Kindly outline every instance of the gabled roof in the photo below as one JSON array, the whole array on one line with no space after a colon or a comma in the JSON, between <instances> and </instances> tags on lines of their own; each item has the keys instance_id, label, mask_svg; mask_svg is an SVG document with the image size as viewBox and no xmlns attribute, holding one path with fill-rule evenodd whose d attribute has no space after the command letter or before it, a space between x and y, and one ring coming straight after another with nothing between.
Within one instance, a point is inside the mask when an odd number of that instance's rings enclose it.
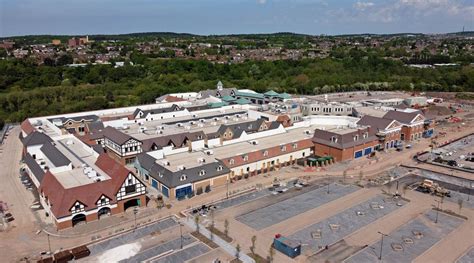
<instances>
[{"instance_id":1,"label":"gabled roof","mask_svg":"<svg viewBox=\"0 0 474 263\"><path fill-rule=\"evenodd\" d=\"M21 124L21 130L28 135L35 131L35 129L32 125L28 119L24 120Z\"/></svg>"},{"instance_id":2,"label":"gabled roof","mask_svg":"<svg viewBox=\"0 0 474 263\"><path fill-rule=\"evenodd\" d=\"M255 98L260 99L264 99L264 95L259 93L245 92L240 91L236 91L235 94L235 96Z\"/></svg>"},{"instance_id":3,"label":"gabled roof","mask_svg":"<svg viewBox=\"0 0 474 263\"><path fill-rule=\"evenodd\" d=\"M279 95L280 94L272 90L269 91L265 92L264 95L267 96L275 97Z\"/></svg>"},{"instance_id":4,"label":"gabled roof","mask_svg":"<svg viewBox=\"0 0 474 263\"><path fill-rule=\"evenodd\" d=\"M55 147L50 143L45 143L40 149L42 153L46 156L48 160L50 160L52 164L56 167L66 166L70 164L71 162L70 160Z\"/></svg>"},{"instance_id":5,"label":"gabled roof","mask_svg":"<svg viewBox=\"0 0 474 263\"><path fill-rule=\"evenodd\" d=\"M232 102L236 104L243 105L249 104L252 102L250 101L249 100L244 98L241 98L236 100Z\"/></svg>"},{"instance_id":6,"label":"gabled roof","mask_svg":"<svg viewBox=\"0 0 474 263\"><path fill-rule=\"evenodd\" d=\"M52 142L53 140L48 136L43 133L36 131L34 131L24 138L22 140L23 145L26 146L40 145L44 144L48 142Z\"/></svg>"},{"instance_id":7,"label":"gabled roof","mask_svg":"<svg viewBox=\"0 0 474 263\"><path fill-rule=\"evenodd\" d=\"M36 161L29 153L25 153L27 154L23 157L23 159L25 163L28 167L34 177L41 183L41 182L43 179L45 172Z\"/></svg>"},{"instance_id":8,"label":"gabled roof","mask_svg":"<svg viewBox=\"0 0 474 263\"><path fill-rule=\"evenodd\" d=\"M152 150L152 146L154 145L158 146L158 149L160 149L167 146L171 143L176 147L180 148L184 146L186 141L186 140L190 140L190 133L186 132L184 133L175 134L164 136L147 139L142 141L142 148L144 152L150 151Z\"/></svg>"},{"instance_id":9,"label":"gabled roof","mask_svg":"<svg viewBox=\"0 0 474 263\"><path fill-rule=\"evenodd\" d=\"M233 97L228 95L224 96L221 98L223 101L229 102L237 100Z\"/></svg>"},{"instance_id":10,"label":"gabled roof","mask_svg":"<svg viewBox=\"0 0 474 263\"><path fill-rule=\"evenodd\" d=\"M209 163L204 164L200 166L195 167L179 171L173 172L161 165L157 163L155 158L145 153L137 155L137 160L140 166L144 169L148 171L150 176L156 180L170 188L185 184L192 183L222 175L229 173L230 171L221 161L217 161ZM186 175L186 180L181 181L180 179L182 175ZM200 171L204 171L204 175L200 175ZM222 167L220 171L218 171L218 167Z\"/></svg>"},{"instance_id":11,"label":"gabled roof","mask_svg":"<svg viewBox=\"0 0 474 263\"><path fill-rule=\"evenodd\" d=\"M277 96L280 98L285 99L291 99L291 95L287 93L281 93Z\"/></svg>"},{"instance_id":12,"label":"gabled roof","mask_svg":"<svg viewBox=\"0 0 474 263\"><path fill-rule=\"evenodd\" d=\"M149 110L143 110L139 108L136 109L132 115L134 119L135 118L136 118L140 112L143 112L143 115L141 116L145 117L149 114L159 114L176 111L181 109L178 105L174 104L170 106L170 107L153 109Z\"/></svg>"},{"instance_id":13,"label":"gabled roof","mask_svg":"<svg viewBox=\"0 0 474 263\"><path fill-rule=\"evenodd\" d=\"M318 143L340 149L344 149L355 146L363 144L378 139L375 135L375 129L364 128L360 128L360 129L350 132L342 134L337 133L325 130L317 129L314 131L314 135L312 141ZM366 131L368 134L367 138L363 138L363 135ZM357 134L359 140L354 140L354 138ZM336 141L330 139L334 137Z\"/></svg>"},{"instance_id":14,"label":"gabled roof","mask_svg":"<svg viewBox=\"0 0 474 263\"><path fill-rule=\"evenodd\" d=\"M96 121L95 122L87 123L86 125L89 133L90 132L97 132L104 129L104 126L102 121Z\"/></svg>"},{"instance_id":15,"label":"gabled roof","mask_svg":"<svg viewBox=\"0 0 474 263\"><path fill-rule=\"evenodd\" d=\"M96 203L103 194L111 199L111 202L115 202L117 193L120 188L129 174L133 174L133 173L104 153L100 155L95 164L104 172L108 175L111 179L70 188L65 188L50 171L46 172L42 181L41 180L40 193L42 191L51 204L51 210L57 219L69 215L72 207L77 201L85 205L87 210L95 208L97 205Z\"/></svg>"},{"instance_id":16,"label":"gabled roof","mask_svg":"<svg viewBox=\"0 0 474 263\"><path fill-rule=\"evenodd\" d=\"M388 119L396 120L403 124L409 124L413 122L417 116L421 115L422 116L419 111L413 112L407 113L409 112L396 111L393 110L389 111L382 117Z\"/></svg>"},{"instance_id":17,"label":"gabled roof","mask_svg":"<svg viewBox=\"0 0 474 263\"><path fill-rule=\"evenodd\" d=\"M105 137L114 142L118 144L118 145L122 145L131 139L135 139L129 135L122 132L110 126L108 126L102 130L103 137Z\"/></svg>"},{"instance_id":18,"label":"gabled roof","mask_svg":"<svg viewBox=\"0 0 474 263\"><path fill-rule=\"evenodd\" d=\"M369 126L375 129L380 130L384 130L388 129L391 125L391 124L395 122L399 124L398 121L390 119L376 117L368 115L364 115L357 123L357 124L362 125Z\"/></svg>"}]
</instances>

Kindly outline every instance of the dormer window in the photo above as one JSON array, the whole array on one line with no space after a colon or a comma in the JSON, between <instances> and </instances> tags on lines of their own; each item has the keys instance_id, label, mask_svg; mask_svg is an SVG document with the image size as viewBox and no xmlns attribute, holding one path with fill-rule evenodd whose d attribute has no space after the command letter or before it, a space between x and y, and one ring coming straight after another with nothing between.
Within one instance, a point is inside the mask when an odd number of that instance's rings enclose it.
<instances>
[{"instance_id":1,"label":"dormer window","mask_svg":"<svg viewBox=\"0 0 474 263\"><path fill-rule=\"evenodd\" d=\"M80 204L76 204L75 206L75 210L80 210L81 207Z\"/></svg>"},{"instance_id":2,"label":"dormer window","mask_svg":"<svg viewBox=\"0 0 474 263\"><path fill-rule=\"evenodd\" d=\"M358 141L359 137L360 136L356 135L354 137L354 141Z\"/></svg>"},{"instance_id":3,"label":"dormer window","mask_svg":"<svg viewBox=\"0 0 474 263\"><path fill-rule=\"evenodd\" d=\"M244 155L243 158L244 161L248 161L248 155Z\"/></svg>"},{"instance_id":4,"label":"dormer window","mask_svg":"<svg viewBox=\"0 0 474 263\"><path fill-rule=\"evenodd\" d=\"M263 153L263 156L266 156L264 157L268 156L268 151L266 149Z\"/></svg>"},{"instance_id":5,"label":"dormer window","mask_svg":"<svg viewBox=\"0 0 474 263\"><path fill-rule=\"evenodd\" d=\"M230 159L229 162L230 165L233 165L235 163L234 159Z\"/></svg>"},{"instance_id":6,"label":"dormer window","mask_svg":"<svg viewBox=\"0 0 474 263\"><path fill-rule=\"evenodd\" d=\"M223 166L219 165L217 168L217 171L222 171L223 170Z\"/></svg>"},{"instance_id":7,"label":"dormer window","mask_svg":"<svg viewBox=\"0 0 474 263\"><path fill-rule=\"evenodd\" d=\"M199 176L204 176L206 174L205 170L202 170L199 172Z\"/></svg>"},{"instance_id":8,"label":"dormer window","mask_svg":"<svg viewBox=\"0 0 474 263\"><path fill-rule=\"evenodd\" d=\"M333 143L337 143L338 140L336 136L332 136L331 138L331 142Z\"/></svg>"},{"instance_id":9,"label":"dormer window","mask_svg":"<svg viewBox=\"0 0 474 263\"><path fill-rule=\"evenodd\" d=\"M297 143L293 143L293 146L292 144L293 149L297 149L298 146Z\"/></svg>"},{"instance_id":10,"label":"dormer window","mask_svg":"<svg viewBox=\"0 0 474 263\"><path fill-rule=\"evenodd\" d=\"M180 176L180 181L185 181L187 178L188 177L184 174Z\"/></svg>"},{"instance_id":11,"label":"dormer window","mask_svg":"<svg viewBox=\"0 0 474 263\"><path fill-rule=\"evenodd\" d=\"M159 172L158 175L161 179L163 177L163 173Z\"/></svg>"},{"instance_id":12,"label":"dormer window","mask_svg":"<svg viewBox=\"0 0 474 263\"><path fill-rule=\"evenodd\" d=\"M282 152L286 152L286 145L282 145L284 146L281 146L281 150Z\"/></svg>"},{"instance_id":13,"label":"dormer window","mask_svg":"<svg viewBox=\"0 0 474 263\"><path fill-rule=\"evenodd\" d=\"M368 133L366 131L363 135L363 137L364 139L368 137Z\"/></svg>"}]
</instances>

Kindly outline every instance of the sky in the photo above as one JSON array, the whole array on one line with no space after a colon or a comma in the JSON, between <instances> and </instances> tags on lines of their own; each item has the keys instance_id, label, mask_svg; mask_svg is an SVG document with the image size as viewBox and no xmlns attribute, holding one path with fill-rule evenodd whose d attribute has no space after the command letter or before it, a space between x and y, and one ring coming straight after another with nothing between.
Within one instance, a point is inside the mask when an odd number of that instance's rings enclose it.
<instances>
[{"instance_id":1,"label":"sky","mask_svg":"<svg viewBox=\"0 0 474 263\"><path fill-rule=\"evenodd\" d=\"M461 31L464 25L466 31L474 31L474 0L0 0L0 37L27 35L52 34L82 35L91 34L110 34L144 32L174 32L206 35L215 34L263 33L286 32L302 33L314 35L325 34L329 35L367 33L440 33Z\"/></svg>"}]
</instances>

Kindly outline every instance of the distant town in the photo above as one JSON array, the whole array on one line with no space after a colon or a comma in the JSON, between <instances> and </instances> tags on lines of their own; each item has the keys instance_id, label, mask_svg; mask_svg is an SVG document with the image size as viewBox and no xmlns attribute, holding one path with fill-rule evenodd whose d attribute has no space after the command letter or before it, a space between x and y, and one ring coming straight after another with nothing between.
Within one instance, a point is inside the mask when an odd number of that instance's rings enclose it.
<instances>
[{"instance_id":1,"label":"distant town","mask_svg":"<svg viewBox=\"0 0 474 263\"><path fill-rule=\"evenodd\" d=\"M0 47L4 49L3 57L31 58L39 64L57 63L59 58L63 56L70 57L67 64L76 65L91 63L106 64L133 60L132 54L136 52L145 56L158 59L175 58L202 59L218 63L241 63L247 60L273 61L278 60L298 60L308 58L325 58L332 55L343 57L344 50L354 48L361 50L378 50L386 58L405 61L411 64L449 64L457 59L468 63L463 56L472 57L474 46L474 34L471 32L461 33L430 35L416 34L382 35L317 36L301 35L287 33L264 35L199 36L183 34L149 33L114 36L79 36L54 38L54 36L34 37L19 37L3 40Z\"/></svg>"}]
</instances>

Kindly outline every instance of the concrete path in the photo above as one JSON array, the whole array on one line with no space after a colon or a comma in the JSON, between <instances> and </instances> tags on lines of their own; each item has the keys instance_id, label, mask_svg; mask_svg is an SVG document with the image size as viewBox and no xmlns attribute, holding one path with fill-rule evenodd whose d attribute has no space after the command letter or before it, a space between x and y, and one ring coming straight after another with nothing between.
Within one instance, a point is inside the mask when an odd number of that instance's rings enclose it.
<instances>
[{"instance_id":1,"label":"concrete path","mask_svg":"<svg viewBox=\"0 0 474 263\"><path fill-rule=\"evenodd\" d=\"M213 235L213 237L212 241L218 245L225 251L232 256L234 256L237 254L237 250L230 244L225 241L216 235ZM243 262L246 263L255 263L255 261L250 257L241 251L239 259ZM196 230L196 225L192 217L190 217L183 220L185 224L189 227L194 230ZM205 226L200 225L199 230L199 232L209 239L211 239L211 234L209 230L204 227Z\"/></svg>"}]
</instances>

